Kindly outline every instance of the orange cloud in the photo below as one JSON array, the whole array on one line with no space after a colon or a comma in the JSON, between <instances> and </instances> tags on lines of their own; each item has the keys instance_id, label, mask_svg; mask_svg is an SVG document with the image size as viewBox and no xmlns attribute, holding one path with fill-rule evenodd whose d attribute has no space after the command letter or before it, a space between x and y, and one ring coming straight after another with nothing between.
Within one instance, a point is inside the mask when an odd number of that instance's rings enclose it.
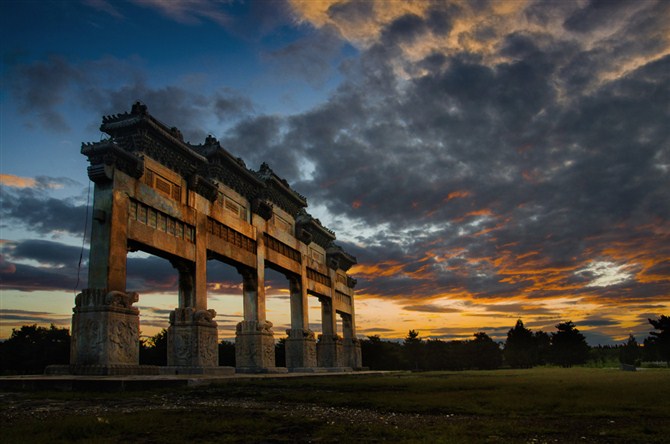
<instances>
[{"instance_id":1,"label":"orange cloud","mask_svg":"<svg viewBox=\"0 0 670 444\"><path fill-rule=\"evenodd\" d=\"M0 174L0 184L12 187L19 188L30 188L35 186L36 182L34 178L27 178L9 174Z\"/></svg>"},{"instance_id":2,"label":"orange cloud","mask_svg":"<svg viewBox=\"0 0 670 444\"><path fill-rule=\"evenodd\" d=\"M472 194L468 191L455 191L450 193L449 193L446 198L443 199L443 203L457 198L465 198L470 196Z\"/></svg>"}]
</instances>

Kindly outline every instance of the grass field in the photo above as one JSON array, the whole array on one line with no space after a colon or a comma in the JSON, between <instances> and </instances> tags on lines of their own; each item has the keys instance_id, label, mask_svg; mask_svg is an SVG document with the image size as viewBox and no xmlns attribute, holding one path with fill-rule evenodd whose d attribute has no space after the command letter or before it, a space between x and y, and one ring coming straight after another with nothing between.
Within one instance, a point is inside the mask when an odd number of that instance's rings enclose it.
<instances>
[{"instance_id":1,"label":"grass field","mask_svg":"<svg viewBox=\"0 0 670 444\"><path fill-rule=\"evenodd\" d=\"M390 374L382 376L335 376L289 379L255 379L190 389L116 393L0 393L1 442L5 443L22 442L134 442L147 443L217 442L383 442L466 443L502 442L517 443L670 443L670 370L660 368L628 373L613 369L563 368L540 368L528 370L513 370Z\"/></svg>"}]
</instances>

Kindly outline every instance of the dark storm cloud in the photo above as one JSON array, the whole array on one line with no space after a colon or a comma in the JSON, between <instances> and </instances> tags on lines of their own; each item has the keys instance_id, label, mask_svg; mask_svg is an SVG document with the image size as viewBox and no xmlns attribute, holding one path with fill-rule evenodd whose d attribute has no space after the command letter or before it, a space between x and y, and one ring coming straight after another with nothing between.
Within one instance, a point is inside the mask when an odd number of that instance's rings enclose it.
<instances>
[{"instance_id":1,"label":"dark storm cloud","mask_svg":"<svg viewBox=\"0 0 670 444\"><path fill-rule=\"evenodd\" d=\"M44 178L37 177L37 188L14 188L1 186L3 203L0 209L0 214L2 218L2 225L16 224L30 231L42 234L50 234L56 232L65 232L81 236L84 230L86 210L86 204L82 204L78 199L58 199L50 196L44 192L44 188L51 188L51 184L58 182L58 179Z\"/></svg>"},{"instance_id":2,"label":"dark storm cloud","mask_svg":"<svg viewBox=\"0 0 670 444\"><path fill-rule=\"evenodd\" d=\"M582 32L590 32L600 28L607 27L620 13L632 8L636 8L635 2L631 2L627 0L590 0L584 7L577 10L566 19L564 23L565 28L570 30Z\"/></svg>"},{"instance_id":3,"label":"dark storm cloud","mask_svg":"<svg viewBox=\"0 0 670 444\"><path fill-rule=\"evenodd\" d=\"M68 267L72 268L77 266L79 256L81 252L81 248L62 244L62 243L44 240L26 240L18 242L11 242L5 243L2 247L2 251L7 253L15 260L32 260L51 267Z\"/></svg>"},{"instance_id":4,"label":"dark storm cloud","mask_svg":"<svg viewBox=\"0 0 670 444\"><path fill-rule=\"evenodd\" d=\"M589 48L545 34L515 32L502 39L502 53L508 60L493 65L473 53L440 53L437 49L419 64L425 73L400 81L393 73L402 44L411 44L431 26L430 19L404 15L381 32L381 42L364 51L358 64L348 67L348 78L323 106L283 119L251 118L228 134L227 147L251 147L243 156L274 159L273 168L287 178L296 177L303 155L316 165L313 179L293 183L312 202L325 203L331 213L380 230L360 235L356 240L367 247L355 252L361 264L381 264L368 273L359 267L359 290L368 294L416 298L464 290L478 297L509 297L532 293L536 297L572 296L643 299L667 295L667 285L660 281L631 282L610 288L584 288L594 276L578 272L591 260L614 254L614 260L629 261L636 247L653 262L670 253L667 240L652 246L655 225L669 217L670 201L667 167L670 154L670 88L670 55L653 60L637 59L636 68L621 76L617 62L658 49L659 39L641 37L659 31L667 5L650 3L638 8L628 1L606 10L608 15L587 29L595 2L566 20L566 27L592 32L612 21L630 20L599 47ZM363 4L348 4L331 8L331 14L345 14L353 20L370 14ZM667 275L667 269L660 262L645 273ZM431 263L425 252L446 256L443 263ZM542 16L533 6L528 13L536 21ZM536 270L546 270L544 277L531 275ZM609 246L621 248L617 257Z\"/></svg>"},{"instance_id":5,"label":"dark storm cloud","mask_svg":"<svg viewBox=\"0 0 670 444\"><path fill-rule=\"evenodd\" d=\"M42 125L49 130L62 132L71 129L58 109L66 99L69 85L81 80L81 73L70 65L62 57L52 56L49 59L28 64L14 66L8 79L8 86L16 98L21 112L33 114Z\"/></svg>"},{"instance_id":6,"label":"dark storm cloud","mask_svg":"<svg viewBox=\"0 0 670 444\"><path fill-rule=\"evenodd\" d=\"M670 128L670 56L651 58L665 41L655 37L665 26L668 2L623 2L601 12L602 5L594 2L572 13L561 25L584 36L584 41L561 39L547 31L511 31L495 44L499 60L492 62L480 53L435 47L422 59L410 62L402 57L405 45L418 45L426 34L447 36L463 12L457 7L436 3L425 17L406 15L391 22L356 61L349 60L340 67L346 77L327 102L297 115L250 115L220 137L225 147L253 168L265 161L314 204L324 204L335 217L334 229L350 238L344 247L358 258L358 293L406 300L407 307L436 307L428 299L450 294L484 300L524 296L536 299L566 296L628 302L667 298L670 248L667 239L667 221L670 214ZM130 103L140 98L160 120L180 128L188 140L197 142L210 132L202 123L207 115L223 120L250 111L252 106L245 98L225 89L207 97L178 86L152 87L137 68L130 68L124 84L106 89L96 87L95 76L81 66L54 59L16 67L13 75L28 74L10 87L24 105L32 103L30 87L49 73L62 67L68 78L51 80L51 89L23 111L37 115L56 112L65 90L74 88L89 108L111 113L127 110ZM1 211L44 232L60 229L74 233L81 229L76 217L49 218L59 208L56 202L37 199L33 192L15 192ZM137 258L136 271L129 274L129 288L176 290L176 272L165 260ZM300 41L272 54L277 61L325 69L328 60L316 53L337 48L327 37L314 46ZM629 270L630 278L613 286L585 287L598 276L585 268L594 260L639 264ZM554 17L574 8L566 2L532 3L524 12L530 23L550 26ZM361 24L372 16L372 2L334 4L329 16ZM491 43L498 31L489 22L461 36ZM623 20L627 23L596 45L592 36ZM209 280L239 285L233 270ZM315 166L312 177L302 178L307 161ZM518 307L497 308L499 313L509 314ZM76 205L65 203L62 209L74 212ZM122 66L124 62L108 61L109 66Z\"/></svg>"},{"instance_id":7,"label":"dark storm cloud","mask_svg":"<svg viewBox=\"0 0 670 444\"><path fill-rule=\"evenodd\" d=\"M12 289L22 291L35 291L39 290L50 291L73 291L77 282L76 279L76 270L64 268L59 268L39 267L17 263L13 263L11 268L3 268L0 272L1 279L0 282L0 288L8 290Z\"/></svg>"},{"instance_id":8,"label":"dark storm cloud","mask_svg":"<svg viewBox=\"0 0 670 444\"><path fill-rule=\"evenodd\" d=\"M114 114L127 111L131 104L139 100L149 105L150 112L160 120L179 127L187 141L200 144L214 129L208 121L215 116L219 122L236 120L253 112L253 104L248 98L228 88L224 88L204 94L186 86L172 85L157 88L152 86L141 69L142 61L132 58L125 60L109 57L87 62L72 62L61 56L52 56L46 60L18 61L9 68L5 76L9 91L20 106L19 110L26 118L26 124L32 126L35 122L49 130L69 131L68 116L64 110L66 96L70 104L75 102L85 108L93 111L89 127L98 128L100 114Z\"/></svg>"},{"instance_id":9,"label":"dark storm cloud","mask_svg":"<svg viewBox=\"0 0 670 444\"><path fill-rule=\"evenodd\" d=\"M13 289L21 291L34 291L38 290L53 291L74 291L78 283L77 276L81 278L86 277L86 269L85 265L79 270L80 247L75 247L58 242L43 240L24 240L22 241L8 241L0 245L0 277L0 286L4 289ZM86 249L83 256L87 256ZM31 265L36 261L37 265Z\"/></svg>"},{"instance_id":10,"label":"dark storm cloud","mask_svg":"<svg viewBox=\"0 0 670 444\"><path fill-rule=\"evenodd\" d=\"M334 32L323 31L314 34L307 39L298 40L271 52L264 54L266 61L270 62L278 68L276 72L288 78L299 77L308 82L312 87L319 88L325 84L333 74L335 66L333 61L339 58L343 43Z\"/></svg>"},{"instance_id":11,"label":"dark storm cloud","mask_svg":"<svg viewBox=\"0 0 670 444\"><path fill-rule=\"evenodd\" d=\"M214 112L220 121L224 121L234 119L244 115L246 115L253 111L253 104L249 99L238 94L233 91L223 91L215 97L214 106Z\"/></svg>"},{"instance_id":12,"label":"dark storm cloud","mask_svg":"<svg viewBox=\"0 0 670 444\"><path fill-rule=\"evenodd\" d=\"M438 306L434 304L421 304L419 305L412 305L404 306L402 310L409 311L421 312L434 313L457 313L462 311L462 310L454 308Z\"/></svg>"},{"instance_id":13,"label":"dark storm cloud","mask_svg":"<svg viewBox=\"0 0 670 444\"><path fill-rule=\"evenodd\" d=\"M60 315L54 313L24 310L0 309L0 323L3 324L13 326L22 323L28 324L41 323L48 323L58 325L69 324L70 319L70 315Z\"/></svg>"},{"instance_id":14,"label":"dark storm cloud","mask_svg":"<svg viewBox=\"0 0 670 444\"><path fill-rule=\"evenodd\" d=\"M598 316L593 316L585 318L579 321L579 327L598 327L615 326L619 325L619 321L614 320L609 318Z\"/></svg>"}]
</instances>

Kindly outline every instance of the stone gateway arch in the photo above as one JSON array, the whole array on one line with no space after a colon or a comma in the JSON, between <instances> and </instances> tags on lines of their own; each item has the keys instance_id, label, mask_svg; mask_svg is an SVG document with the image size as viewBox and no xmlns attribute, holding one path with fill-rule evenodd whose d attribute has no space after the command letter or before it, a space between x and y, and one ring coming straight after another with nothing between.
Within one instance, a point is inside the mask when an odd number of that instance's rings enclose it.
<instances>
[{"instance_id":1,"label":"stone gateway arch","mask_svg":"<svg viewBox=\"0 0 670 444\"><path fill-rule=\"evenodd\" d=\"M236 371L241 372L264 372L287 371L275 367L275 340L271 322L266 318L264 277L266 266L286 276L290 293L290 327L286 341L286 366L289 371L347 370L361 368L360 345L356 337L354 309L354 279L346 273L357 260L334 243L336 235L308 213L306 198L295 191L265 163L256 171L248 169L242 160L231 155L210 135L201 146L186 143L178 129L168 127L149 114L146 106L138 102L126 113L104 117L100 129L110 137L100 142L83 144L81 151L89 159L88 175L94 186L88 287L76 296L73 311L70 373L78 374L213 373L223 370L218 365L218 336L215 311L207 307L207 260L221 261L236 268L242 281L243 319L236 327ZM126 289L126 252L140 250L169 260L179 275L178 306L170 313L168 333L168 366L164 368L139 366L139 310L133 306L139 295ZM317 339L308 326L308 296L317 297L321 305L323 334ZM342 337L337 332L338 315L341 319Z\"/></svg>"}]
</instances>

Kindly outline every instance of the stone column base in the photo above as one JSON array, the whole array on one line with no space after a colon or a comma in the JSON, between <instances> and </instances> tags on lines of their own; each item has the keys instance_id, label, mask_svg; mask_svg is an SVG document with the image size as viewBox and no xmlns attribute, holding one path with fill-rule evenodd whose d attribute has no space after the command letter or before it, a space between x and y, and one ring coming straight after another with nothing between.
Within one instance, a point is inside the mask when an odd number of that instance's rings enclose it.
<instances>
[{"instance_id":1,"label":"stone column base","mask_svg":"<svg viewBox=\"0 0 670 444\"><path fill-rule=\"evenodd\" d=\"M361 346L360 341L356 338L352 338L348 339L344 339L343 344L343 352L345 365L352 368L356 370L362 369L362 361Z\"/></svg>"},{"instance_id":2,"label":"stone column base","mask_svg":"<svg viewBox=\"0 0 670 444\"><path fill-rule=\"evenodd\" d=\"M138 300L138 294L115 291L108 292L103 289L84 289L75 299L75 306L73 310L70 363L75 367L92 366L99 368L113 368L139 365L139 310L131 305Z\"/></svg>"},{"instance_id":3,"label":"stone column base","mask_svg":"<svg viewBox=\"0 0 670 444\"><path fill-rule=\"evenodd\" d=\"M311 330L295 329L288 329L286 332L288 336L285 343L286 357L286 367L291 371L309 371L306 369L315 368L317 365L316 343L314 334Z\"/></svg>"},{"instance_id":4,"label":"stone column base","mask_svg":"<svg viewBox=\"0 0 670 444\"><path fill-rule=\"evenodd\" d=\"M275 362L275 345L271 322L267 321L243 321L237 324L236 331L235 351L236 357L236 371L240 373L263 373L286 372L285 368L277 368Z\"/></svg>"},{"instance_id":5,"label":"stone column base","mask_svg":"<svg viewBox=\"0 0 670 444\"><path fill-rule=\"evenodd\" d=\"M347 367L343 361L343 350L342 339L337 335L319 335L319 341L316 346L317 352L317 360L319 367L334 368Z\"/></svg>"},{"instance_id":6,"label":"stone column base","mask_svg":"<svg viewBox=\"0 0 670 444\"><path fill-rule=\"evenodd\" d=\"M170 315L170 326L167 331L168 341L168 367L182 367L192 369L197 368L218 366L218 336L217 325L213 318L216 314L214 310L198 310L190 308L177 308ZM194 373L191 371L185 371L181 373Z\"/></svg>"}]
</instances>

